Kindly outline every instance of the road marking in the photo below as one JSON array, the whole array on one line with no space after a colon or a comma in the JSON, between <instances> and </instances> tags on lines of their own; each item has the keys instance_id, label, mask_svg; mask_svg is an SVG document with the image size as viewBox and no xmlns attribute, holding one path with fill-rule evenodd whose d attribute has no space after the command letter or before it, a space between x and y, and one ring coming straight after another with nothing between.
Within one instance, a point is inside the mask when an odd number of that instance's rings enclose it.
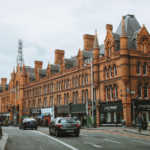
<instances>
[{"instance_id":1,"label":"road marking","mask_svg":"<svg viewBox=\"0 0 150 150\"><path fill-rule=\"evenodd\" d=\"M73 150L80 150L64 142L53 137L43 133L39 131L31 131L37 133L38 133L42 135L46 136L51 139L59 143L60 143L65 146Z\"/></svg>"},{"instance_id":2,"label":"road marking","mask_svg":"<svg viewBox=\"0 0 150 150\"><path fill-rule=\"evenodd\" d=\"M93 146L93 147L98 148L102 148L104 147L98 144L88 142L84 142L84 144Z\"/></svg>"},{"instance_id":3,"label":"road marking","mask_svg":"<svg viewBox=\"0 0 150 150\"><path fill-rule=\"evenodd\" d=\"M90 136L85 134L80 134L80 135L85 136Z\"/></svg>"},{"instance_id":4,"label":"road marking","mask_svg":"<svg viewBox=\"0 0 150 150\"><path fill-rule=\"evenodd\" d=\"M96 148L104 148L100 145L95 144L91 145Z\"/></svg>"},{"instance_id":5,"label":"road marking","mask_svg":"<svg viewBox=\"0 0 150 150\"><path fill-rule=\"evenodd\" d=\"M43 150L42 146L40 146L40 150Z\"/></svg>"},{"instance_id":6,"label":"road marking","mask_svg":"<svg viewBox=\"0 0 150 150\"><path fill-rule=\"evenodd\" d=\"M120 142L112 140L106 138L106 139L103 140L106 141L114 143L120 144Z\"/></svg>"},{"instance_id":7,"label":"road marking","mask_svg":"<svg viewBox=\"0 0 150 150\"><path fill-rule=\"evenodd\" d=\"M135 140L131 140L134 142L143 144L150 145L150 144L143 141ZM149 142L148 140L147 142Z\"/></svg>"}]
</instances>

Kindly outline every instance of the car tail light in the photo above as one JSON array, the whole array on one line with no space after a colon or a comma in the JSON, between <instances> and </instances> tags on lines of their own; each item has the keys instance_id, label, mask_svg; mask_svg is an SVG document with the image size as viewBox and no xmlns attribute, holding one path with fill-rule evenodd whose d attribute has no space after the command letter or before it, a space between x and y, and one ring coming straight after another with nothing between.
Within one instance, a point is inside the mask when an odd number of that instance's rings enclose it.
<instances>
[{"instance_id":1,"label":"car tail light","mask_svg":"<svg viewBox=\"0 0 150 150\"><path fill-rule=\"evenodd\" d=\"M61 128L63 126L60 124L55 125L59 128Z\"/></svg>"},{"instance_id":2,"label":"car tail light","mask_svg":"<svg viewBox=\"0 0 150 150\"><path fill-rule=\"evenodd\" d=\"M77 126L79 129L80 125L81 124L76 124L76 128Z\"/></svg>"}]
</instances>

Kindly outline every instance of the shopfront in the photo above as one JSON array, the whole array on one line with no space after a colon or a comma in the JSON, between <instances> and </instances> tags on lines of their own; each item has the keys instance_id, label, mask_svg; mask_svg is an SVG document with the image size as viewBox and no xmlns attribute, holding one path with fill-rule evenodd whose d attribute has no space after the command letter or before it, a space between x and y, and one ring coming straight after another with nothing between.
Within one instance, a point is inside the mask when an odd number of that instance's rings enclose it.
<instances>
[{"instance_id":1,"label":"shopfront","mask_svg":"<svg viewBox=\"0 0 150 150\"><path fill-rule=\"evenodd\" d=\"M58 105L60 106L56 106L56 115L55 113L56 116L54 117L60 117L63 116L61 117L69 116L70 112L69 107L69 105Z\"/></svg>"},{"instance_id":2,"label":"shopfront","mask_svg":"<svg viewBox=\"0 0 150 150\"><path fill-rule=\"evenodd\" d=\"M35 118L41 118L41 109L39 108L31 108L30 113L31 111L31 116Z\"/></svg>"},{"instance_id":3,"label":"shopfront","mask_svg":"<svg viewBox=\"0 0 150 150\"><path fill-rule=\"evenodd\" d=\"M52 107L48 107L50 108L43 108L41 109L41 113L42 125L47 126L48 126L49 122L50 124L51 119L55 118L54 117L54 108Z\"/></svg>"},{"instance_id":4,"label":"shopfront","mask_svg":"<svg viewBox=\"0 0 150 150\"><path fill-rule=\"evenodd\" d=\"M64 117L69 116L76 117L81 121L81 125L84 125L82 126L86 125L86 116L87 118L86 109L86 104L69 104L67 105L61 105L56 107L56 116L58 117L62 117L60 116Z\"/></svg>"},{"instance_id":5,"label":"shopfront","mask_svg":"<svg viewBox=\"0 0 150 150\"><path fill-rule=\"evenodd\" d=\"M99 112L100 110L100 124L120 124L123 118L123 106L121 101L117 101L113 102L104 102L100 103Z\"/></svg>"},{"instance_id":6,"label":"shopfront","mask_svg":"<svg viewBox=\"0 0 150 150\"><path fill-rule=\"evenodd\" d=\"M7 124L10 116L10 113L8 112L6 113L0 113L0 122L6 123L7 120Z\"/></svg>"},{"instance_id":7,"label":"shopfront","mask_svg":"<svg viewBox=\"0 0 150 150\"><path fill-rule=\"evenodd\" d=\"M132 113L132 120L133 124L135 124L137 119L138 114L141 113L142 113L143 118L145 122L149 122L150 120L150 100L143 100L139 99L135 99L133 100L132 101L132 106L131 104L132 109L131 107Z\"/></svg>"}]
</instances>

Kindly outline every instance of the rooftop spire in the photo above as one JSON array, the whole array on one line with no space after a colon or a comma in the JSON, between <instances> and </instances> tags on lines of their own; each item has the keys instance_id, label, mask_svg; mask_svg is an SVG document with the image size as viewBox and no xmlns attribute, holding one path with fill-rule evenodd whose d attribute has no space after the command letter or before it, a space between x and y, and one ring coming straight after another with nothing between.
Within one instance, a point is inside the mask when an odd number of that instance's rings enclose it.
<instances>
[{"instance_id":1,"label":"rooftop spire","mask_svg":"<svg viewBox=\"0 0 150 150\"><path fill-rule=\"evenodd\" d=\"M20 65L18 66L23 67L24 61L23 57L23 53L22 49L23 45L22 40L18 40L18 50L17 61L17 65Z\"/></svg>"},{"instance_id":2,"label":"rooftop spire","mask_svg":"<svg viewBox=\"0 0 150 150\"><path fill-rule=\"evenodd\" d=\"M99 46L97 34L97 30L95 30L95 34L93 47L94 49L97 48L99 49Z\"/></svg>"},{"instance_id":3,"label":"rooftop spire","mask_svg":"<svg viewBox=\"0 0 150 150\"><path fill-rule=\"evenodd\" d=\"M124 36L126 36L125 26L124 15L122 18L122 31L121 35Z\"/></svg>"}]
</instances>

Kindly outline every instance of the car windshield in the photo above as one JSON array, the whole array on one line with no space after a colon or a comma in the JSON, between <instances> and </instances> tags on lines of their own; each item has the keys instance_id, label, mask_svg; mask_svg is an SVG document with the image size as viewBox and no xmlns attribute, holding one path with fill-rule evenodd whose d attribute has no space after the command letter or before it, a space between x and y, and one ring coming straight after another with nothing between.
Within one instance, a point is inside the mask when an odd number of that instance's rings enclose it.
<instances>
[{"instance_id":1,"label":"car windshield","mask_svg":"<svg viewBox=\"0 0 150 150\"><path fill-rule=\"evenodd\" d=\"M61 123L76 123L76 121L72 119L63 119L62 118Z\"/></svg>"}]
</instances>

